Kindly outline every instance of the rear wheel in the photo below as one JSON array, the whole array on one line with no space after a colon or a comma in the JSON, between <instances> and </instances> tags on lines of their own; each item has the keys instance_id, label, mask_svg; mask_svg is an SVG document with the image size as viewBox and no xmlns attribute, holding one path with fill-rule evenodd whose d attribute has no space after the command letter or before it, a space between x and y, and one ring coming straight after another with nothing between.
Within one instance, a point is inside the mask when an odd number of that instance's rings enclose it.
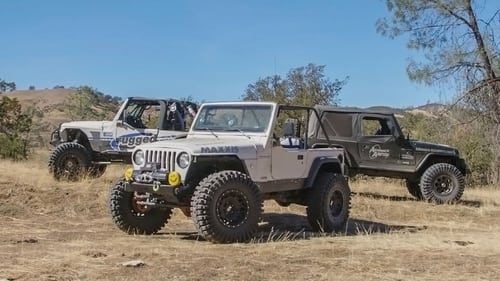
<instances>
[{"instance_id":1,"label":"rear wheel","mask_svg":"<svg viewBox=\"0 0 500 281\"><path fill-rule=\"evenodd\" d=\"M465 186L465 180L460 170L451 164L445 163L438 163L429 167L424 173L421 178L420 185L422 195L424 200L440 204L444 204L453 203L459 200L463 194Z\"/></svg>"},{"instance_id":2,"label":"rear wheel","mask_svg":"<svg viewBox=\"0 0 500 281\"><path fill-rule=\"evenodd\" d=\"M342 175L333 173L323 173L318 176L308 196L307 215L308 220L313 230L320 232L327 232L340 231L345 229L349 215L351 192L347 182Z\"/></svg>"},{"instance_id":3,"label":"rear wheel","mask_svg":"<svg viewBox=\"0 0 500 281\"><path fill-rule=\"evenodd\" d=\"M172 212L172 208L151 208L150 206L143 204L150 197L146 194L141 194L134 192L128 192L124 190L124 180L120 180L114 184L110 191L109 202L109 207L113 222L123 231L129 234L144 234L149 235L157 232L167 223L171 216Z\"/></svg>"},{"instance_id":4,"label":"rear wheel","mask_svg":"<svg viewBox=\"0 0 500 281\"><path fill-rule=\"evenodd\" d=\"M54 149L50 156L48 164L49 170L56 180L60 180L77 181L88 172L88 170L91 165L91 156L89 151L81 144L71 142L67 142L59 145Z\"/></svg>"},{"instance_id":5,"label":"rear wheel","mask_svg":"<svg viewBox=\"0 0 500 281\"><path fill-rule=\"evenodd\" d=\"M262 213L263 204L261 192L256 185L247 175L237 171L222 171L210 175L201 181L196 188L191 200L191 214L195 225L200 234L206 239L213 242L218 243L245 242L249 240L257 230L259 221Z\"/></svg>"},{"instance_id":6,"label":"rear wheel","mask_svg":"<svg viewBox=\"0 0 500 281\"><path fill-rule=\"evenodd\" d=\"M406 180L406 186L409 193L414 197L419 200L422 200L423 198L421 190L418 182Z\"/></svg>"}]
</instances>

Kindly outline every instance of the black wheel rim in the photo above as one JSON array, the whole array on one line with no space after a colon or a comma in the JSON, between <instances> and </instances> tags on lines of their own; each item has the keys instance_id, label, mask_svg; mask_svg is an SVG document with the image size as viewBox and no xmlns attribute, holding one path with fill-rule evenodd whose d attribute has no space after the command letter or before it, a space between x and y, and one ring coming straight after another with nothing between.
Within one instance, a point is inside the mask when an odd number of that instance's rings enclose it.
<instances>
[{"instance_id":1,"label":"black wheel rim","mask_svg":"<svg viewBox=\"0 0 500 281\"><path fill-rule=\"evenodd\" d=\"M329 204L328 204L331 216L335 218L341 215L343 209L344 201L342 194L340 191L334 191L331 195L330 197Z\"/></svg>"},{"instance_id":2,"label":"black wheel rim","mask_svg":"<svg viewBox=\"0 0 500 281\"><path fill-rule=\"evenodd\" d=\"M451 193L454 187L454 183L453 179L449 176L445 174L441 174L443 175L438 175L433 182L433 185L434 189L438 194L443 195L447 195Z\"/></svg>"},{"instance_id":3,"label":"black wheel rim","mask_svg":"<svg viewBox=\"0 0 500 281\"><path fill-rule=\"evenodd\" d=\"M63 158L61 162L62 164L62 169L61 173L69 177L73 177L77 176L80 171L81 165L81 163L79 159L73 155L68 155Z\"/></svg>"},{"instance_id":4,"label":"black wheel rim","mask_svg":"<svg viewBox=\"0 0 500 281\"><path fill-rule=\"evenodd\" d=\"M241 192L237 190L228 190L221 195L217 201L216 206L217 217L220 222L226 227L231 228L236 228L240 226L245 223L248 218L249 212L249 203L246 195Z\"/></svg>"}]
</instances>

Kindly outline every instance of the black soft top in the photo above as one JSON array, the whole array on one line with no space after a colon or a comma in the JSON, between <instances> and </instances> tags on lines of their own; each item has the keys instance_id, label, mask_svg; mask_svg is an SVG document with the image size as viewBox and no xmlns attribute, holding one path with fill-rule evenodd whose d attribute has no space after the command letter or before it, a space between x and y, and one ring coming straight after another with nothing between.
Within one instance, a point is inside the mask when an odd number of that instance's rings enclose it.
<instances>
[{"instance_id":1,"label":"black soft top","mask_svg":"<svg viewBox=\"0 0 500 281\"><path fill-rule=\"evenodd\" d=\"M326 112L324 111L330 112L349 113L360 114L358 113L373 114L378 114L382 115L393 116L394 114L390 112L380 111L368 109L364 109L353 107L342 107L323 105L316 105L315 108L321 116L321 112Z\"/></svg>"}]
</instances>

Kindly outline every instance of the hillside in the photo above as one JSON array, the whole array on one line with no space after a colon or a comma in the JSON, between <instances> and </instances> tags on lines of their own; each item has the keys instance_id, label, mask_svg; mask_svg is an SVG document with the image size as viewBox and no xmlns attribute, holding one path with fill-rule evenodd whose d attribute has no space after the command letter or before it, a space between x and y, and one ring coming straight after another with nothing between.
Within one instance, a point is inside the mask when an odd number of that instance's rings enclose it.
<instances>
[{"instance_id":1,"label":"hillside","mask_svg":"<svg viewBox=\"0 0 500 281\"><path fill-rule=\"evenodd\" d=\"M34 105L39 107L44 113L44 122L50 123L52 128L56 128L58 124L69 120L70 118L63 110L65 101L71 94L76 92L76 89L71 88L69 89L56 89L34 90L20 90L1 94L3 95L17 98L23 106ZM444 105L440 104L429 104L421 106L408 108L397 108L386 106L374 106L368 107L365 109L389 113L400 114L407 112L422 113L426 115L433 115L444 108Z\"/></svg>"},{"instance_id":2,"label":"hillside","mask_svg":"<svg viewBox=\"0 0 500 281\"><path fill-rule=\"evenodd\" d=\"M30 103L39 105L41 107L51 106L64 103L63 102L71 93L75 93L77 91L74 89L46 89L44 90L19 90L11 92L3 93L2 95L13 97L17 98L20 102L25 103Z\"/></svg>"},{"instance_id":3,"label":"hillside","mask_svg":"<svg viewBox=\"0 0 500 281\"><path fill-rule=\"evenodd\" d=\"M42 147L49 148L50 133L59 126L59 124L73 120L82 120L70 116L68 112L67 104L71 102L71 95L77 93L77 88L71 88L67 89L24 90L3 93L2 95L18 99L23 107L35 106L43 112L43 117L39 120L34 120L36 127L32 132L33 137L30 143L30 147ZM428 104L421 106L402 109L386 106L375 106L367 107L366 109L388 113L393 113L400 117L406 112L417 114L422 114L427 117L436 117L445 106L441 104ZM95 112L104 113L108 116L104 119L112 119L118 107L116 101L111 101L109 96L105 96L99 92L99 104L94 107ZM108 107L108 111L103 109Z\"/></svg>"},{"instance_id":4,"label":"hillside","mask_svg":"<svg viewBox=\"0 0 500 281\"><path fill-rule=\"evenodd\" d=\"M69 117L63 110L63 104L70 94L77 91L74 89L49 89L45 90L21 90L1 94L5 96L18 99L23 107L30 106L36 106L44 112L43 122L49 125L50 130L54 129L62 122L68 121Z\"/></svg>"},{"instance_id":5,"label":"hillside","mask_svg":"<svg viewBox=\"0 0 500 281\"><path fill-rule=\"evenodd\" d=\"M427 116L434 116L443 111L447 107L443 104L435 103L431 103L423 105L414 107L398 108L386 106L372 106L365 108L370 110L383 112L386 113L391 113L395 114L400 115L406 112L417 114L421 113Z\"/></svg>"},{"instance_id":6,"label":"hillside","mask_svg":"<svg viewBox=\"0 0 500 281\"><path fill-rule=\"evenodd\" d=\"M48 145L51 132L59 126L59 124L73 120L83 120L74 114L75 109L79 107L82 100L86 102L90 100L96 101L89 106L85 107L84 112L92 112L93 116L102 116L100 120L113 118L118 107L119 102L122 98L107 96L88 87L81 91L78 90L82 88L34 90L23 90L4 93L0 95L12 98L16 98L24 109L31 107L35 107L42 112L43 116L34 118L31 134L32 135L30 145L36 147L43 147ZM76 95L79 93L85 93L81 95ZM84 92L87 90L91 92Z\"/></svg>"}]
</instances>

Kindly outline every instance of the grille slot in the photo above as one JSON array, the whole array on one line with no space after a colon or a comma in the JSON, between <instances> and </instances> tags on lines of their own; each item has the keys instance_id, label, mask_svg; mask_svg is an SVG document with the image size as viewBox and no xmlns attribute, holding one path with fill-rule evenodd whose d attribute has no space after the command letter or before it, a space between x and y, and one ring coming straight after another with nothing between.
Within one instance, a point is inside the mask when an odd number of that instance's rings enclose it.
<instances>
[{"instance_id":1,"label":"grille slot","mask_svg":"<svg viewBox=\"0 0 500 281\"><path fill-rule=\"evenodd\" d=\"M146 164L160 164L160 169L163 170L170 171L174 171L175 169L175 161L176 155L177 153L173 151L157 150L146 150L145 153Z\"/></svg>"}]
</instances>

